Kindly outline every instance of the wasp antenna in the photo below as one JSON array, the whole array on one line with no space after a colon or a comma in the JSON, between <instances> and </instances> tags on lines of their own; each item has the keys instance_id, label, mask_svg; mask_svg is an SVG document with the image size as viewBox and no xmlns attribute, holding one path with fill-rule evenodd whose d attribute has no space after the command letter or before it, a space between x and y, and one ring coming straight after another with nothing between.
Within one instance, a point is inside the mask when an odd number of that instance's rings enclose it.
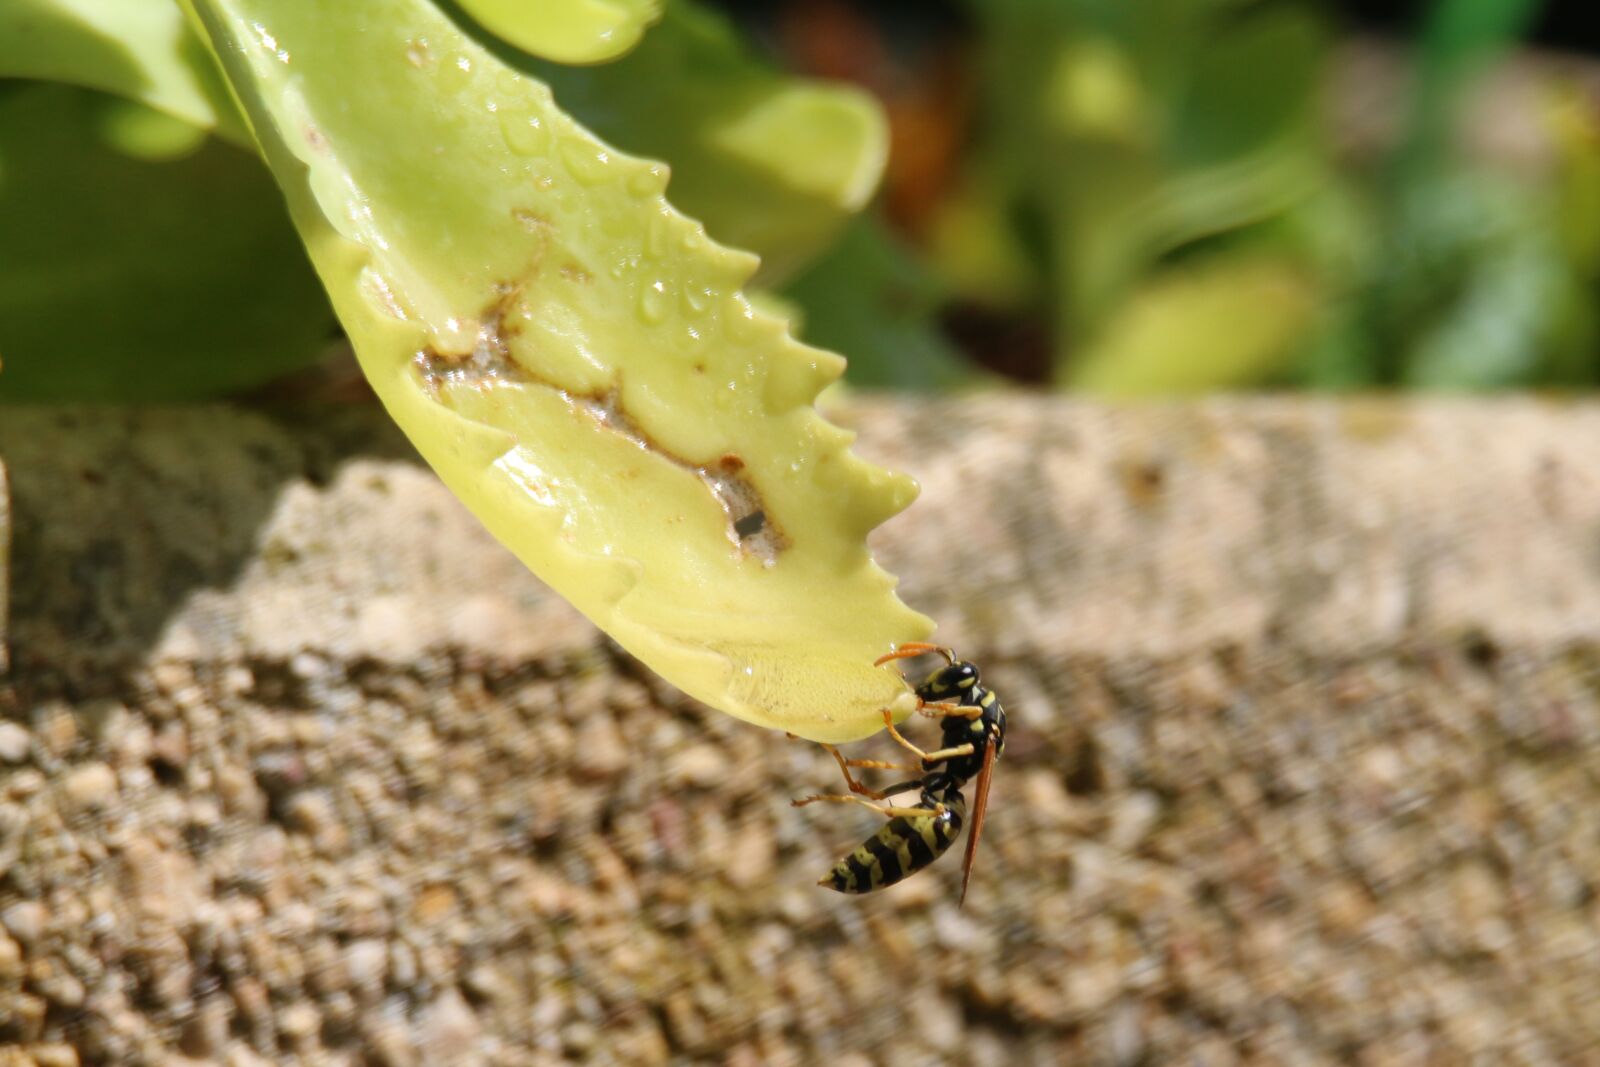
<instances>
[{"instance_id":1,"label":"wasp antenna","mask_svg":"<svg viewBox=\"0 0 1600 1067\"><path fill-rule=\"evenodd\" d=\"M945 647L923 642L908 642L898 646L895 651L880 657L874 662L874 666L880 666L891 661L913 657L929 653L936 652L944 657L950 665L956 662L956 657L952 649Z\"/></svg>"}]
</instances>

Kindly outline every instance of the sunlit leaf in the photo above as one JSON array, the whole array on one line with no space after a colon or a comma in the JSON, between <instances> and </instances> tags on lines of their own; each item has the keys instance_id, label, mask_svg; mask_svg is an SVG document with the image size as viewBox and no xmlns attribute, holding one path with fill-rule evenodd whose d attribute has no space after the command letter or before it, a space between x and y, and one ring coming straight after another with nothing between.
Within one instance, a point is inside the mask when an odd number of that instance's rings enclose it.
<instances>
[{"instance_id":1,"label":"sunlit leaf","mask_svg":"<svg viewBox=\"0 0 1600 1067\"><path fill-rule=\"evenodd\" d=\"M205 129L212 129L237 144L248 144L248 135L206 49L193 34L175 0L5 0L0 5L0 76L65 82L130 98Z\"/></svg>"},{"instance_id":2,"label":"sunlit leaf","mask_svg":"<svg viewBox=\"0 0 1600 1067\"><path fill-rule=\"evenodd\" d=\"M763 283L778 283L834 241L847 219L866 204L882 175L887 149L887 129L879 107L856 89L781 76L755 60L727 22L683 0L678 0L636 50L616 63L585 69L536 64L527 69L552 87L558 103L603 138L625 150L663 160L674 168L669 198L675 206L704 222L713 239L761 254Z\"/></svg>"},{"instance_id":3,"label":"sunlit leaf","mask_svg":"<svg viewBox=\"0 0 1600 1067\"><path fill-rule=\"evenodd\" d=\"M457 0L461 7L486 28L522 50L562 63L577 64L604 63L625 54L637 45L649 26L659 17L661 0L541 0L532 4L525 0Z\"/></svg>"},{"instance_id":4,"label":"sunlit leaf","mask_svg":"<svg viewBox=\"0 0 1600 1067\"><path fill-rule=\"evenodd\" d=\"M1304 270L1287 261L1253 254L1218 257L1196 265L1173 268L1147 281L1108 323L1102 336L1072 366L1068 384L1090 391L1112 395L1175 394L1245 387L1261 383L1281 373L1289 356L1310 331L1317 291Z\"/></svg>"},{"instance_id":5,"label":"sunlit leaf","mask_svg":"<svg viewBox=\"0 0 1600 1067\"><path fill-rule=\"evenodd\" d=\"M196 0L194 5L243 105L371 383L395 419L449 486L529 566L634 654L690 694L738 717L822 740L861 737L882 727L880 709L910 697L901 680L871 663L893 643L925 635L931 625L893 597L893 579L874 565L864 542L869 529L909 503L915 487L848 454L848 435L819 418L811 401L843 368L839 357L795 343L781 322L755 311L741 292L755 267L752 257L720 247L666 203L664 169L608 148L556 107L547 88L461 32L427 0L373 0L361 5L312 5L296 0Z\"/></svg>"}]
</instances>

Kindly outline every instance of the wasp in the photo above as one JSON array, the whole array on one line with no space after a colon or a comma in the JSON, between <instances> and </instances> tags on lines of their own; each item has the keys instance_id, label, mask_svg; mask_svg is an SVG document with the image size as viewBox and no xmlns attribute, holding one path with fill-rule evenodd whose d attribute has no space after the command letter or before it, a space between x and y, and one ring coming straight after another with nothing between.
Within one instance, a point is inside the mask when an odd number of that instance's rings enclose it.
<instances>
[{"instance_id":1,"label":"wasp","mask_svg":"<svg viewBox=\"0 0 1600 1067\"><path fill-rule=\"evenodd\" d=\"M822 745L837 761L852 794L815 794L791 802L797 807L821 801L861 804L887 816L889 821L839 862L818 884L844 893L866 893L890 886L930 865L950 848L965 824L971 821L963 864L961 899L964 903L974 857L983 826L994 764L1004 750L1006 715L995 693L982 685L977 667L943 647L914 641L876 660L875 666L936 651L946 662L915 688L919 713L942 720L941 748L926 752L900 734L888 709L882 712L889 736L919 759L916 765L875 760L847 759L833 745ZM879 791L871 789L851 775L852 767L917 771L919 776ZM918 807L902 807L881 803L891 797L915 790L920 793ZM962 789L974 778L977 785L970 817Z\"/></svg>"}]
</instances>

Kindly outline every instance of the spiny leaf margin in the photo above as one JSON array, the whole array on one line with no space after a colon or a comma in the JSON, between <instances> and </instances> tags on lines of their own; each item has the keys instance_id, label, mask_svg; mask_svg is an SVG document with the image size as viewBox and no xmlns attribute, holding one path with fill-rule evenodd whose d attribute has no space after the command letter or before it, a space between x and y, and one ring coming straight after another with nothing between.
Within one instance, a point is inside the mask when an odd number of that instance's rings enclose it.
<instances>
[{"instance_id":1,"label":"spiny leaf margin","mask_svg":"<svg viewBox=\"0 0 1600 1067\"><path fill-rule=\"evenodd\" d=\"M375 0L356 13L288 0L190 0L253 129L370 380L395 419L461 500L531 568L640 659L691 695L737 717L819 740L853 740L878 730L884 706L906 707L905 684L870 662L894 643L925 637L932 624L900 603L864 545L867 532L910 502L915 486L849 454L850 435L821 420L811 401L843 369L840 357L798 344L782 322L755 311L740 290L757 266L754 257L718 246L665 202L665 167L619 155L558 110L545 86L500 62L424 0ZM706 471L728 473L754 491L781 547L765 558L735 548L726 511L707 487Z\"/></svg>"}]
</instances>

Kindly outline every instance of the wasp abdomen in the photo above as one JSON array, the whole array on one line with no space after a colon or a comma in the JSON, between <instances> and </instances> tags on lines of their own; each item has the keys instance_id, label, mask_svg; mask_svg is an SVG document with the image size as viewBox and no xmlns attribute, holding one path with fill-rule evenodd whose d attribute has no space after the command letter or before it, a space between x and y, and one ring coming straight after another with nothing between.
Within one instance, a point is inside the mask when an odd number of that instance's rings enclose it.
<instances>
[{"instance_id":1,"label":"wasp abdomen","mask_svg":"<svg viewBox=\"0 0 1600 1067\"><path fill-rule=\"evenodd\" d=\"M819 883L844 893L866 893L892 885L929 865L947 850L960 833L965 820L965 801L958 788L949 788L937 796L927 792L922 794L920 806L931 809L942 805L943 810L937 815L894 817L837 864Z\"/></svg>"}]
</instances>

